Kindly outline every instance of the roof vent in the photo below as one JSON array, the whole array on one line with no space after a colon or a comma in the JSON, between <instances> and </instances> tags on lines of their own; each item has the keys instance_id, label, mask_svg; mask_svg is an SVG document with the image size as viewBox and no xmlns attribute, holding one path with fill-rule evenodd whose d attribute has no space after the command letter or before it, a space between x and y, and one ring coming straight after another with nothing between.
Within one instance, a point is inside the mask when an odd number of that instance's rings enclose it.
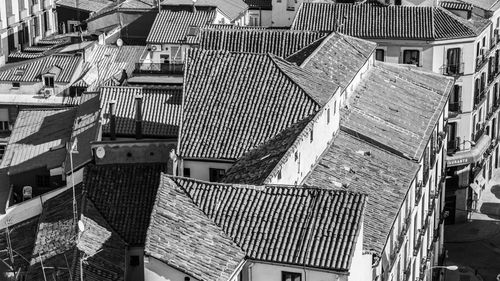
<instances>
[{"instance_id":1,"label":"roof vent","mask_svg":"<svg viewBox=\"0 0 500 281\"><path fill-rule=\"evenodd\" d=\"M353 173L354 175L355 171L350 167L346 166L344 166L344 170L345 170L350 173Z\"/></svg>"}]
</instances>

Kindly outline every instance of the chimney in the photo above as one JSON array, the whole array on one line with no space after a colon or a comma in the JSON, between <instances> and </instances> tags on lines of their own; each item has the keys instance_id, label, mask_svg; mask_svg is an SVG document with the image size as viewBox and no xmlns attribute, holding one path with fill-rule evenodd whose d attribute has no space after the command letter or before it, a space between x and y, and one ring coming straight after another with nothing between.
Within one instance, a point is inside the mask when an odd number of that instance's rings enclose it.
<instances>
[{"instance_id":1,"label":"chimney","mask_svg":"<svg viewBox=\"0 0 500 281\"><path fill-rule=\"evenodd\" d=\"M111 140L116 140L116 116L115 107L116 101L114 100L110 100L109 103L109 113L110 131L110 136Z\"/></svg>"},{"instance_id":2,"label":"chimney","mask_svg":"<svg viewBox=\"0 0 500 281\"><path fill-rule=\"evenodd\" d=\"M136 139L142 139L142 97L143 96L139 95L135 97L136 111Z\"/></svg>"}]
</instances>

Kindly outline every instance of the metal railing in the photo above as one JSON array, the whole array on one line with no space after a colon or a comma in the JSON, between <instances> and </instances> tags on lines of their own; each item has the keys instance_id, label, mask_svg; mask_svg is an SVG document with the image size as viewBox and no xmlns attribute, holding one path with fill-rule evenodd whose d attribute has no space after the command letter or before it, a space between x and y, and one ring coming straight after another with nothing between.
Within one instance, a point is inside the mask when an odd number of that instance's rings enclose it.
<instances>
[{"instance_id":1,"label":"metal railing","mask_svg":"<svg viewBox=\"0 0 500 281\"><path fill-rule=\"evenodd\" d=\"M490 52L488 51L483 51L483 54L477 57L476 60L476 71L479 71L488 61L489 56Z\"/></svg>"},{"instance_id":2,"label":"metal railing","mask_svg":"<svg viewBox=\"0 0 500 281\"><path fill-rule=\"evenodd\" d=\"M483 125L481 125L480 129L475 132L471 135L471 139L475 142L477 142L483 135L485 131L485 126Z\"/></svg>"},{"instance_id":3,"label":"metal railing","mask_svg":"<svg viewBox=\"0 0 500 281\"><path fill-rule=\"evenodd\" d=\"M463 63L453 64L446 64L441 67L441 71L443 75L452 76L459 76L464 74L464 63L462 62Z\"/></svg>"},{"instance_id":4,"label":"metal railing","mask_svg":"<svg viewBox=\"0 0 500 281\"><path fill-rule=\"evenodd\" d=\"M182 74L184 70L184 64L182 63L136 63L135 72L141 74Z\"/></svg>"}]
</instances>

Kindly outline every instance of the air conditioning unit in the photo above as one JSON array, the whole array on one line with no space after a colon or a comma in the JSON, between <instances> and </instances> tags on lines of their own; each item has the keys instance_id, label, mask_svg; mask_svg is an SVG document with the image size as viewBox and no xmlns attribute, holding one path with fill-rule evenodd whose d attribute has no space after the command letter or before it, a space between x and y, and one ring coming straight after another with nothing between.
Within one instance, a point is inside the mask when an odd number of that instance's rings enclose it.
<instances>
[{"instance_id":1,"label":"air conditioning unit","mask_svg":"<svg viewBox=\"0 0 500 281\"><path fill-rule=\"evenodd\" d=\"M45 98L47 98L53 95L54 95L54 88L44 88L40 91L40 95L41 95Z\"/></svg>"},{"instance_id":2,"label":"air conditioning unit","mask_svg":"<svg viewBox=\"0 0 500 281\"><path fill-rule=\"evenodd\" d=\"M160 51L162 50L161 45L150 45L149 50L152 51Z\"/></svg>"}]
</instances>

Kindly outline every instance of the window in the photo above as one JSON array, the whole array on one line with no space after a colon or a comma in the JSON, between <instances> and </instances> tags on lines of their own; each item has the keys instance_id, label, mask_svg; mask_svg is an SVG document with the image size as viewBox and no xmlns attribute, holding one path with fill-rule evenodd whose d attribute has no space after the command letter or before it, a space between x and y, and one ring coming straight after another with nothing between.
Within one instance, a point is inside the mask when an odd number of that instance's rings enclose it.
<instances>
[{"instance_id":1,"label":"window","mask_svg":"<svg viewBox=\"0 0 500 281\"><path fill-rule=\"evenodd\" d=\"M476 48L476 56L479 57L480 55L481 46L480 48L480 42L478 42Z\"/></svg>"},{"instance_id":2,"label":"window","mask_svg":"<svg viewBox=\"0 0 500 281\"><path fill-rule=\"evenodd\" d=\"M287 0L287 10L290 11L294 11L295 9L295 5L296 1L295 3L296 0Z\"/></svg>"},{"instance_id":3,"label":"window","mask_svg":"<svg viewBox=\"0 0 500 281\"><path fill-rule=\"evenodd\" d=\"M449 74L457 74L461 73L460 65L461 63L461 57L460 59L461 49L459 48L452 48L447 50L447 64L446 73Z\"/></svg>"},{"instance_id":4,"label":"window","mask_svg":"<svg viewBox=\"0 0 500 281\"><path fill-rule=\"evenodd\" d=\"M311 129L310 134L310 142L313 142L314 138L314 125Z\"/></svg>"},{"instance_id":5,"label":"window","mask_svg":"<svg viewBox=\"0 0 500 281\"><path fill-rule=\"evenodd\" d=\"M278 180L282 178L281 168L278 172L277 179L278 177Z\"/></svg>"},{"instance_id":6,"label":"window","mask_svg":"<svg viewBox=\"0 0 500 281\"><path fill-rule=\"evenodd\" d=\"M49 13L51 12L47 11L46 13L43 13L44 25L45 31L49 30Z\"/></svg>"},{"instance_id":7,"label":"window","mask_svg":"<svg viewBox=\"0 0 500 281\"><path fill-rule=\"evenodd\" d=\"M37 16L35 16L33 20L34 27L35 33L35 35L36 37L40 36L40 30L39 21L39 17Z\"/></svg>"},{"instance_id":8,"label":"window","mask_svg":"<svg viewBox=\"0 0 500 281\"><path fill-rule=\"evenodd\" d=\"M209 181L212 182L217 182L221 180L225 175L225 170L223 169L209 168Z\"/></svg>"},{"instance_id":9,"label":"window","mask_svg":"<svg viewBox=\"0 0 500 281\"><path fill-rule=\"evenodd\" d=\"M6 146L7 145L0 145L0 160L1 160L5 152Z\"/></svg>"},{"instance_id":10,"label":"window","mask_svg":"<svg viewBox=\"0 0 500 281\"><path fill-rule=\"evenodd\" d=\"M19 88L20 87L20 83L18 82L13 82L12 84L12 88Z\"/></svg>"},{"instance_id":11,"label":"window","mask_svg":"<svg viewBox=\"0 0 500 281\"><path fill-rule=\"evenodd\" d=\"M10 130L9 126L9 122L7 121L0 121L0 131L8 131Z\"/></svg>"},{"instance_id":12,"label":"window","mask_svg":"<svg viewBox=\"0 0 500 281\"><path fill-rule=\"evenodd\" d=\"M54 86L54 77L52 76L44 76L44 83L45 87L53 88Z\"/></svg>"},{"instance_id":13,"label":"window","mask_svg":"<svg viewBox=\"0 0 500 281\"><path fill-rule=\"evenodd\" d=\"M297 161L299 157L298 151L297 150L294 154L295 161Z\"/></svg>"},{"instance_id":14,"label":"window","mask_svg":"<svg viewBox=\"0 0 500 281\"><path fill-rule=\"evenodd\" d=\"M25 5L25 1L24 3L25 0L19 0L19 10L24 10L26 9Z\"/></svg>"},{"instance_id":15,"label":"window","mask_svg":"<svg viewBox=\"0 0 500 281\"><path fill-rule=\"evenodd\" d=\"M417 50L404 50L403 55L403 63L406 64L413 64L419 66L420 58L420 52Z\"/></svg>"},{"instance_id":16,"label":"window","mask_svg":"<svg viewBox=\"0 0 500 281\"><path fill-rule=\"evenodd\" d=\"M482 40L482 46L485 47L486 45L486 37L483 37Z\"/></svg>"},{"instance_id":17,"label":"window","mask_svg":"<svg viewBox=\"0 0 500 281\"><path fill-rule=\"evenodd\" d=\"M169 63L170 61L170 55L168 54L160 54L160 63Z\"/></svg>"},{"instance_id":18,"label":"window","mask_svg":"<svg viewBox=\"0 0 500 281\"><path fill-rule=\"evenodd\" d=\"M282 271L282 281L301 281L301 273L289 272Z\"/></svg>"},{"instance_id":19,"label":"window","mask_svg":"<svg viewBox=\"0 0 500 281\"><path fill-rule=\"evenodd\" d=\"M330 122L330 108L328 108L327 111L327 124L331 123Z\"/></svg>"},{"instance_id":20,"label":"window","mask_svg":"<svg viewBox=\"0 0 500 281\"><path fill-rule=\"evenodd\" d=\"M180 47L176 46L172 46L171 49L171 57L173 62L176 63L182 62L182 51Z\"/></svg>"},{"instance_id":21,"label":"window","mask_svg":"<svg viewBox=\"0 0 500 281\"><path fill-rule=\"evenodd\" d=\"M13 1L8 0L10 1L6 1L6 13L7 17L11 17L9 16L13 15L12 2Z\"/></svg>"},{"instance_id":22,"label":"window","mask_svg":"<svg viewBox=\"0 0 500 281\"><path fill-rule=\"evenodd\" d=\"M334 101L334 115L336 115L337 103L338 102Z\"/></svg>"},{"instance_id":23,"label":"window","mask_svg":"<svg viewBox=\"0 0 500 281\"><path fill-rule=\"evenodd\" d=\"M50 185L50 176L46 175L37 175L36 178L36 185L39 187L49 187Z\"/></svg>"},{"instance_id":24,"label":"window","mask_svg":"<svg viewBox=\"0 0 500 281\"><path fill-rule=\"evenodd\" d=\"M260 26L260 24L259 15L251 14L249 20L249 25L252 26Z\"/></svg>"},{"instance_id":25,"label":"window","mask_svg":"<svg viewBox=\"0 0 500 281\"><path fill-rule=\"evenodd\" d=\"M385 61L385 50L381 49L376 49L375 59L379 61Z\"/></svg>"},{"instance_id":26,"label":"window","mask_svg":"<svg viewBox=\"0 0 500 281\"><path fill-rule=\"evenodd\" d=\"M140 264L140 259L138 255L133 255L131 256L130 257L130 266L139 266Z\"/></svg>"},{"instance_id":27,"label":"window","mask_svg":"<svg viewBox=\"0 0 500 281\"><path fill-rule=\"evenodd\" d=\"M183 171L183 175L184 177L188 177L192 176L190 174L190 168L184 168Z\"/></svg>"}]
</instances>

